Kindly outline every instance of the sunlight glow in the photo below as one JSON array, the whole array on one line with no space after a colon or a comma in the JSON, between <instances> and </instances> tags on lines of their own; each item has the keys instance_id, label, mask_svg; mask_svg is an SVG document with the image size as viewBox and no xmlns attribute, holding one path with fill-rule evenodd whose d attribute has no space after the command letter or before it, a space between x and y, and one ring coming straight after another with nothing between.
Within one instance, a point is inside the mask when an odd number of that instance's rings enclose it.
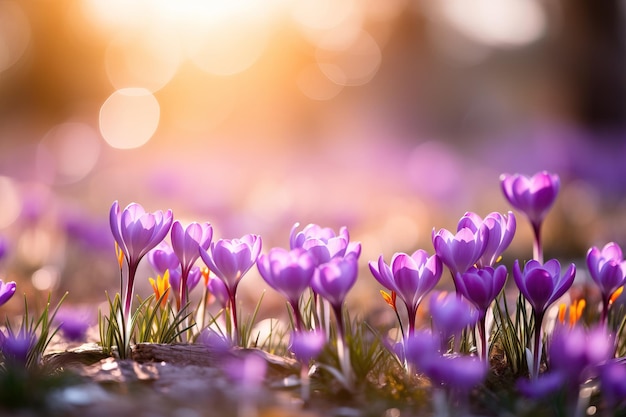
<instances>
[{"instance_id":1,"label":"sunlight glow","mask_svg":"<svg viewBox=\"0 0 626 417\"><path fill-rule=\"evenodd\" d=\"M24 53L30 41L31 34L28 20L20 6L17 2L8 0L0 0L0 72L10 67L17 62Z\"/></svg>"}]
</instances>

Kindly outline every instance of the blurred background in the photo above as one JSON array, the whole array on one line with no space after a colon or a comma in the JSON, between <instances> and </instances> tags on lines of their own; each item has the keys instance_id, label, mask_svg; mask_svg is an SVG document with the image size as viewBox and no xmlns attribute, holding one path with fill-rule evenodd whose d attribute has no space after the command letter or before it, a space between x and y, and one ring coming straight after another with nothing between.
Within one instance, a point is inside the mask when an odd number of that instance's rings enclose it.
<instances>
[{"instance_id":1,"label":"blurred background","mask_svg":"<svg viewBox=\"0 0 626 417\"><path fill-rule=\"evenodd\" d=\"M18 281L19 293L40 294L70 292L70 303L101 303L105 292L118 291L119 278L107 213L114 199L123 207L134 200L150 211L171 208L179 221L211 221L215 239L259 233L265 247L286 246L293 223L349 228L352 239L363 242L361 281L352 296L356 305L377 293L378 286L367 269L367 261L399 251L432 250L431 229L453 228L466 210L484 214L510 210L500 191L498 175L505 172L531 174L544 169L559 173L564 186L545 226L545 256L580 261L589 247L613 240L626 245L626 33L624 1L544 0L145 0L0 0L0 235L6 248L0 262L0 278ZM508 261L532 257L530 227L519 214L517 236L507 254ZM256 301L262 282L254 270L240 288ZM155 274L145 265L137 289L144 296L150 293L146 278ZM22 308L18 296L6 308Z\"/></svg>"}]
</instances>

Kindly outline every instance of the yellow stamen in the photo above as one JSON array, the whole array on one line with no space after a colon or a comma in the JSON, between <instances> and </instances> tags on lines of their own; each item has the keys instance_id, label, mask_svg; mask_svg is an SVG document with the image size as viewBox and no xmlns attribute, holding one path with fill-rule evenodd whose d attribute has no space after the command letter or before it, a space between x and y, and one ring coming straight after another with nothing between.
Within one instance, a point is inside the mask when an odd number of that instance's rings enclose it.
<instances>
[{"instance_id":1,"label":"yellow stamen","mask_svg":"<svg viewBox=\"0 0 626 417\"><path fill-rule=\"evenodd\" d=\"M205 266L201 268L201 273L204 279L205 284L205 288L207 286L209 281L209 277L210 271L208 267Z\"/></svg>"},{"instance_id":2,"label":"yellow stamen","mask_svg":"<svg viewBox=\"0 0 626 417\"><path fill-rule=\"evenodd\" d=\"M115 244L115 251L117 259L120 269L123 267L124 254L116 241Z\"/></svg>"},{"instance_id":3,"label":"yellow stamen","mask_svg":"<svg viewBox=\"0 0 626 417\"><path fill-rule=\"evenodd\" d=\"M622 293L624 289L624 286L621 286L611 294L609 301L609 305L612 305L616 300Z\"/></svg>"},{"instance_id":4,"label":"yellow stamen","mask_svg":"<svg viewBox=\"0 0 626 417\"><path fill-rule=\"evenodd\" d=\"M383 290L379 290L385 302L395 310L396 309L395 298L395 292L393 291L392 290L391 295Z\"/></svg>"}]
</instances>

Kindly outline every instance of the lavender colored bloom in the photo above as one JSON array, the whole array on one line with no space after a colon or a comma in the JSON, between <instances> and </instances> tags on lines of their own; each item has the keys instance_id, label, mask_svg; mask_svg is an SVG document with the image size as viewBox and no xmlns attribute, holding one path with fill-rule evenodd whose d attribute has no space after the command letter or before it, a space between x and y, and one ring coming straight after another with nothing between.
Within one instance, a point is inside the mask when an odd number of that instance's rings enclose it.
<instances>
[{"instance_id":1,"label":"lavender colored bloom","mask_svg":"<svg viewBox=\"0 0 626 417\"><path fill-rule=\"evenodd\" d=\"M198 338L198 342L208 347L211 352L219 356L227 353L232 347L231 343L226 336L210 328L205 328L200 334Z\"/></svg>"},{"instance_id":2,"label":"lavender colored bloom","mask_svg":"<svg viewBox=\"0 0 626 417\"><path fill-rule=\"evenodd\" d=\"M317 267L314 274L311 282L311 286L313 290L327 300L336 310L340 309L347 294L355 283L357 278L358 270L357 258L350 256L345 258L333 258L328 262Z\"/></svg>"},{"instance_id":3,"label":"lavender colored bloom","mask_svg":"<svg viewBox=\"0 0 626 417\"><path fill-rule=\"evenodd\" d=\"M170 284L174 291L177 301L179 304L183 302L183 298L179 298L181 293L181 280L182 282L181 272L180 268L170 271L169 280ZM193 266L189 272L186 284L187 289L187 293L191 292L199 283L202 277L201 268L198 266Z\"/></svg>"},{"instance_id":4,"label":"lavender colored bloom","mask_svg":"<svg viewBox=\"0 0 626 417\"><path fill-rule=\"evenodd\" d=\"M404 343L403 351L397 353L402 353L401 358L413 366L418 370L422 371L428 367L428 364L440 357L440 340L429 331L424 330L420 330L408 336Z\"/></svg>"},{"instance_id":5,"label":"lavender colored bloom","mask_svg":"<svg viewBox=\"0 0 626 417\"><path fill-rule=\"evenodd\" d=\"M267 369L267 363L265 359L258 354L252 352L242 357L234 358L226 363L225 368L226 373L234 383L234 386L241 390L241 394L245 396L253 396L257 394L261 387L264 381Z\"/></svg>"},{"instance_id":6,"label":"lavender colored bloom","mask_svg":"<svg viewBox=\"0 0 626 417\"><path fill-rule=\"evenodd\" d=\"M208 223L198 223L194 222L190 224L185 229L179 221L175 221L172 226L171 234L172 248L180 261L181 269L181 279L182 283L177 291L179 293L178 297L182 307L186 304L190 289L187 283L191 271L195 262L200 255L199 249L207 250L211 242L213 231L212 226Z\"/></svg>"},{"instance_id":7,"label":"lavender colored bloom","mask_svg":"<svg viewBox=\"0 0 626 417\"><path fill-rule=\"evenodd\" d=\"M301 248L296 248L290 251L279 247L271 249L267 255L263 254L258 258L257 266L262 277L269 285L284 296L292 304L297 304L301 294L309 287L315 268L314 258L305 250Z\"/></svg>"},{"instance_id":8,"label":"lavender colored bloom","mask_svg":"<svg viewBox=\"0 0 626 417\"><path fill-rule=\"evenodd\" d=\"M472 266L476 264L483 254L487 246L487 227L483 225L476 230L466 227L462 227L454 234L444 228L435 233L435 228L432 232L432 240L435 252L441 259L443 263L449 268L454 279L457 272L465 272Z\"/></svg>"},{"instance_id":9,"label":"lavender colored bloom","mask_svg":"<svg viewBox=\"0 0 626 417\"><path fill-rule=\"evenodd\" d=\"M361 246L359 242L350 242L349 232L345 226L341 228L338 235L330 228L323 228L315 224L310 224L304 227L302 231L296 233L299 223L295 223L290 234L290 249L302 248L308 251L314 258L317 265L328 262L331 258L353 256L357 258L360 256Z\"/></svg>"},{"instance_id":10,"label":"lavender colored bloom","mask_svg":"<svg viewBox=\"0 0 626 417\"><path fill-rule=\"evenodd\" d=\"M221 239L216 242L211 243L208 250L200 248L199 252L202 259L210 270L218 277L223 280L228 290L231 298L236 293L236 289L242 277L256 262L261 250L262 242L260 235L248 234L239 239Z\"/></svg>"},{"instance_id":11,"label":"lavender colored bloom","mask_svg":"<svg viewBox=\"0 0 626 417\"><path fill-rule=\"evenodd\" d=\"M576 269L575 265L572 263L562 276L560 262L554 258L542 265L537 260L531 260L526 263L522 272L517 259L513 267L513 275L516 283L523 296L529 301L535 311L542 314L550 305L567 292L574 280Z\"/></svg>"},{"instance_id":12,"label":"lavender colored bloom","mask_svg":"<svg viewBox=\"0 0 626 417\"><path fill-rule=\"evenodd\" d=\"M519 174L502 174L500 178L502 190L506 198L513 207L523 212L528 218L532 224L537 226L541 224L547 213L554 203L560 188L560 180L558 175L546 171L542 171L530 177Z\"/></svg>"},{"instance_id":13,"label":"lavender colored bloom","mask_svg":"<svg viewBox=\"0 0 626 417\"><path fill-rule=\"evenodd\" d=\"M116 200L110 209L109 218L111 230L115 240L125 257L129 268L127 286L124 301L125 299L124 315L129 319L135 277L138 265L143 256L160 243L169 232L172 222L172 211L168 210L165 214L160 210L153 213L146 213L143 207L136 203L131 203L122 212Z\"/></svg>"},{"instance_id":14,"label":"lavender colored bloom","mask_svg":"<svg viewBox=\"0 0 626 417\"><path fill-rule=\"evenodd\" d=\"M15 294L16 290L16 284L14 281L10 281L6 283L5 283L0 278L0 306L6 303Z\"/></svg>"},{"instance_id":15,"label":"lavender colored bloom","mask_svg":"<svg viewBox=\"0 0 626 417\"><path fill-rule=\"evenodd\" d=\"M312 256L304 249L300 248L296 248L290 251L280 248L274 248L266 255L260 255L257 264L260 273L264 280L274 289L286 297L293 311L295 319L295 325L297 330L301 329L302 320L299 308L299 300L301 295L309 286L315 270L315 262Z\"/></svg>"},{"instance_id":16,"label":"lavender colored bloom","mask_svg":"<svg viewBox=\"0 0 626 417\"><path fill-rule=\"evenodd\" d=\"M516 386L517 390L524 396L531 399L540 399L548 396L560 390L565 382L565 375L555 371L546 373L535 379L531 379L521 378L517 381Z\"/></svg>"},{"instance_id":17,"label":"lavender colored bloom","mask_svg":"<svg viewBox=\"0 0 626 417\"><path fill-rule=\"evenodd\" d=\"M467 212L458 222L457 231L467 227L475 233L479 231L483 225L486 229L486 237L487 243L483 253L477 262L478 266L493 266L502 254L509 246L515 234L516 228L516 219L512 212L508 211L507 215L503 215L497 212L493 212L489 214L483 219L475 213L471 212Z\"/></svg>"},{"instance_id":18,"label":"lavender colored bloom","mask_svg":"<svg viewBox=\"0 0 626 417\"><path fill-rule=\"evenodd\" d=\"M441 260L437 255L428 256L427 252L420 249L410 255L403 253L397 253L393 255L390 265L385 264L382 254L379 258L377 263L370 261L369 266L371 273L378 282L386 288L397 293L406 306L409 317L409 332L413 332L415 327L415 317L418 307L424 296L434 288L441 278L443 267Z\"/></svg>"},{"instance_id":19,"label":"lavender colored bloom","mask_svg":"<svg viewBox=\"0 0 626 417\"><path fill-rule=\"evenodd\" d=\"M220 305L224 308L228 305L229 301L229 297L228 290L226 286L222 280L218 278L213 274L211 274L208 281L207 286L208 290L216 299Z\"/></svg>"},{"instance_id":20,"label":"lavender colored bloom","mask_svg":"<svg viewBox=\"0 0 626 417\"><path fill-rule=\"evenodd\" d=\"M434 329L441 335L441 339L442 345L446 343L450 337L459 335L466 327L475 325L478 319L478 311L466 301L453 293L441 292L435 292L430 297L429 302L430 312Z\"/></svg>"},{"instance_id":21,"label":"lavender colored bloom","mask_svg":"<svg viewBox=\"0 0 626 417\"><path fill-rule=\"evenodd\" d=\"M507 269L503 264L495 269L488 266L480 269L472 267L464 273L457 273L456 279L457 285L457 290L478 309L481 318L484 317L491 304L502 290L506 281L507 273Z\"/></svg>"},{"instance_id":22,"label":"lavender colored bloom","mask_svg":"<svg viewBox=\"0 0 626 417\"><path fill-rule=\"evenodd\" d=\"M320 331L315 330L311 331L295 331L291 333L290 348L297 360L303 363L307 363L317 358L323 349L327 341L324 333Z\"/></svg>"},{"instance_id":23,"label":"lavender colored bloom","mask_svg":"<svg viewBox=\"0 0 626 417\"><path fill-rule=\"evenodd\" d=\"M167 242L162 242L147 253L147 257L148 261L157 274L162 276L166 270L169 270L171 275L176 269L180 270L180 262L178 257L171 246Z\"/></svg>"},{"instance_id":24,"label":"lavender colored bloom","mask_svg":"<svg viewBox=\"0 0 626 417\"><path fill-rule=\"evenodd\" d=\"M592 278L600 289L602 296L602 314L601 321L604 322L608 313L609 302L612 294L620 287L626 283L626 261L624 261L622 251L619 245L613 242L608 243L600 250L595 246L589 249L586 259L589 272Z\"/></svg>"}]
</instances>

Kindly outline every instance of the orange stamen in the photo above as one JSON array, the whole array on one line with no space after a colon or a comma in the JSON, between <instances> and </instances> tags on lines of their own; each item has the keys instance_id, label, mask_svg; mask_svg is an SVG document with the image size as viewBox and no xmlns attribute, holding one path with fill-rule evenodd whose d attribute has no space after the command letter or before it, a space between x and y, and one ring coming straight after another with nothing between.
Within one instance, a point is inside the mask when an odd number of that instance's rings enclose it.
<instances>
[{"instance_id":1,"label":"orange stamen","mask_svg":"<svg viewBox=\"0 0 626 417\"><path fill-rule=\"evenodd\" d=\"M388 293L383 290L379 290L385 302L395 310L396 310L396 302L395 291L392 291L391 294Z\"/></svg>"},{"instance_id":2,"label":"orange stamen","mask_svg":"<svg viewBox=\"0 0 626 417\"><path fill-rule=\"evenodd\" d=\"M563 303L559 305L558 319L559 323L564 324L565 321L565 317L567 306Z\"/></svg>"},{"instance_id":3,"label":"orange stamen","mask_svg":"<svg viewBox=\"0 0 626 417\"><path fill-rule=\"evenodd\" d=\"M624 286L621 286L611 294L609 301L609 305L612 305L622 293L624 289Z\"/></svg>"},{"instance_id":4,"label":"orange stamen","mask_svg":"<svg viewBox=\"0 0 626 417\"><path fill-rule=\"evenodd\" d=\"M201 273L204 279L205 287L207 286L209 281L209 277L210 271L208 267L205 266L201 268Z\"/></svg>"},{"instance_id":5,"label":"orange stamen","mask_svg":"<svg viewBox=\"0 0 626 417\"><path fill-rule=\"evenodd\" d=\"M166 270L162 277L158 275L156 281L152 278L148 278L154 292L156 300L161 300L160 306L163 308L167 305L167 298L166 293L169 292L170 287L169 278L169 270Z\"/></svg>"},{"instance_id":6,"label":"orange stamen","mask_svg":"<svg viewBox=\"0 0 626 417\"><path fill-rule=\"evenodd\" d=\"M116 241L115 244L115 251L117 259L120 269L123 267L124 254Z\"/></svg>"}]
</instances>

